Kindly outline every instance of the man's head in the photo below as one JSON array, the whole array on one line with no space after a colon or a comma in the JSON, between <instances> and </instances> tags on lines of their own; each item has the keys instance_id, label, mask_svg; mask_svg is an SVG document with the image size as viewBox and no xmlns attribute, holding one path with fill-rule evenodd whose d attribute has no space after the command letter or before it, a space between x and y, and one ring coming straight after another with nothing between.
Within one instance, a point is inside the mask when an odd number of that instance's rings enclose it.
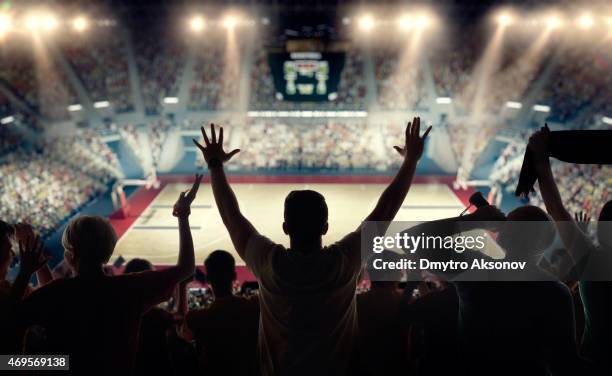
<instances>
[{"instance_id":1,"label":"man's head","mask_svg":"<svg viewBox=\"0 0 612 376\"><path fill-rule=\"evenodd\" d=\"M3 279L8 271L14 257L13 247L15 232L15 230L13 226L5 222L0 220L0 278Z\"/></svg>"},{"instance_id":2,"label":"man's head","mask_svg":"<svg viewBox=\"0 0 612 376\"><path fill-rule=\"evenodd\" d=\"M498 235L497 242L508 252L508 256L515 258L528 258L536 255L550 246L555 236L555 228L548 215L541 209L535 206L529 205L525 205L514 210L507 214L507 219L502 229Z\"/></svg>"},{"instance_id":3,"label":"man's head","mask_svg":"<svg viewBox=\"0 0 612 376\"><path fill-rule=\"evenodd\" d=\"M291 191L285 200L284 211L284 219L283 228L284 232L297 242L311 242L319 239L328 231L328 209L324 198L320 193L310 190Z\"/></svg>"},{"instance_id":4,"label":"man's head","mask_svg":"<svg viewBox=\"0 0 612 376\"><path fill-rule=\"evenodd\" d=\"M133 273L147 271L154 270L154 268L152 264L147 260L146 259L134 258L127 263L124 269L124 273Z\"/></svg>"},{"instance_id":5,"label":"man's head","mask_svg":"<svg viewBox=\"0 0 612 376\"><path fill-rule=\"evenodd\" d=\"M65 250L65 259L71 266L78 273L84 270L97 270L109 260L114 250L117 238L114 230L110 223L106 218L98 216L84 216L77 217L70 221L63 233L62 244Z\"/></svg>"},{"instance_id":6,"label":"man's head","mask_svg":"<svg viewBox=\"0 0 612 376\"><path fill-rule=\"evenodd\" d=\"M235 259L229 252L222 250L215 250L207 257L204 263L208 282L212 285L213 291L217 294L221 292L227 293L231 293L233 281L236 279L235 263Z\"/></svg>"},{"instance_id":7,"label":"man's head","mask_svg":"<svg viewBox=\"0 0 612 376\"><path fill-rule=\"evenodd\" d=\"M597 235L599 243L601 246L612 250L612 200L609 200L603 207L600 212L599 219L598 217Z\"/></svg>"}]
</instances>

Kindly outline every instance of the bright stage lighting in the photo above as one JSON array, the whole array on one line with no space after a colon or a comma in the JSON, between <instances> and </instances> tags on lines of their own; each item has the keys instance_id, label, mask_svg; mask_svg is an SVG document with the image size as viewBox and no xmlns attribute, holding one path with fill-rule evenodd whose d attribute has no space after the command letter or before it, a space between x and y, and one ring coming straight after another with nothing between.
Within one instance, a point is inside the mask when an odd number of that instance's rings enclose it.
<instances>
[{"instance_id":1,"label":"bright stage lighting","mask_svg":"<svg viewBox=\"0 0 612 376\"><path fill-rule=\"evenodd\" d=\"M551 16L546 19L546 26L551 29L555 29L561 26L562 22L560 18L555 16Z\"/></svg>"},{"instance_id":2,"label":"bright stage lighting","mask_svg":"<svg viewBox=\"0 0 612 376\"><path fill-rule=\"evenodd\" d=\"M429 25L431 20L430 19L427 15L422 15L418 17L416 25L420 28L425 28Z\"/></svg>"},{"instance_id":3,"label":"bright stage lighting","mask_svg":"<svg viewBox=\"0 0 612 376\"><path fill-rule=\"evenodd\" d=\"M0 36L1 36L9 31L10 31L12 22L11 23L11 18L7 15L0 15Z\"/></svg>"},{"instance_id":4,"label":"bright stage lighting","mask_svg":"<svg viewBox=\"0 0 612 376\"><path fill-rule=\"evenodd\" d=\"M198 16L194 17L190 20L190 27L192 31L198 32L202 30L204 30L203 29L205 25L204 20L202 17Z\"/></svg>"},{"instance_id":5,"label":"bright stage lighting","mask_svg":"<svg viewBox=\"0 0 612 376\"><path fill-rule=\"evenodd\" d=\"M226 16L223 21L223 26L228 29L232 29L235 27L236 27L238 21L237 21L236 17L232 16Z\"/></svg>"},{"instance_id":6,"label":"bright stage lighting","mask_svg":"<svg viewBox=\"0 0 612 376\"><path fill-rule=\"evenodd\" d=\"M81 32L87 29L88 25L88 22L86 18L82 16L79 16L72 20L72 26L75 31Z\"/></svg>"},{"instance_id":7,"label":"bright stage lighting","mask_svg":"<svg viewBox=\"0 0 612 376\"><path fill-rule=\"evenodd\" d=\"M497 23L501 26L505 26L510 25L513 21L513 17L508 13L502 13L498 15L496 19Z\"/></svg>"},{"instance_id":8,"label":"bright stage lighting","mask_svg":"<svg viewBox=\"0 0 612 376\"><path fill-rule=\"evenodd\" d=\"M364 31L370 31L374 26L374 21L372 17L368 15L365 15L360 18L358 23L360 28Z\"/></svg>"},{"instance_id":9,"label":"bright stage lighting","mask_svg":"<svg viewBox=\"0 0 612 376\"><path fill-rule=\"evenodd\" d=\"M592 17L588 14L583 14L578 20L578 24L581 28L586 29L588 29L592 27L594 23L594 21Z\"/></svg>"}]
</instances>

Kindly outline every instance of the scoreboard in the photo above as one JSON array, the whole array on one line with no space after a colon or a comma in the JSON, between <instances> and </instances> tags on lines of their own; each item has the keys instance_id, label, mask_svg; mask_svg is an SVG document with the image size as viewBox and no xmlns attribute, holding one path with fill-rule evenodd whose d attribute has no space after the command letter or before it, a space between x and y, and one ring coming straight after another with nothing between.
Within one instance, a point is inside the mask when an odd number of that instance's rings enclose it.
<instances>
[{"instance_id":1,"label":"scoreboard","mask_svg":"<svg viewBox=\"0 0 612 376\"><path fill-rule=\"evenodd\" d=\"M332 101L336 99L338 86L342 69L344 65L344 53L294 52L290 53L270 53L268 59L274 83L277 99L291 101Z\"/></svg>"}]
</instances>

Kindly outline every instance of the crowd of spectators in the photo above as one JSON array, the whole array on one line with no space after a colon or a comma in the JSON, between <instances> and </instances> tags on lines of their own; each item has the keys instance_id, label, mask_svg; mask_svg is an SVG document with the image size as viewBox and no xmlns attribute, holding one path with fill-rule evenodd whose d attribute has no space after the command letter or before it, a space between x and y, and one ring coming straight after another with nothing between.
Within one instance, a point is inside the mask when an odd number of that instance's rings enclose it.
<instances>
[{"instance_id":1,"label":"crowd of spectators","mask_svg":"<svg viewBox=\"0 0 612 376\"><path fill-rule=\"evenodd\" d=\"M210 42L204 47L198 48L195 54L194 66L188 104L188 109L194 111L213 110L219 108L221 99L220 97L223 87L223 75L225 71L224 58L225 51L222 45ZM236 81L237 77L232 77L232 79L227 78L226 82L231 80Z\"/></svg>"},{"instance_id":2,"label":"crowd of spectators","mask_svg":"<svg viewBox=\"0 0 612 376\"><path fill-rule=\"evenodd\" d=\"M145 110L146 115L155 115L161 113L163 97L178 97L181 77L185 63L187 47L185 40L164 34L166 30L157 26L154 30L135 30L134 46Z\"/></svg>"},{"instance_id":3,"label":"crowd of spectators","mask_svg":"<svg viewBox=\"0 0 612 376\"><path fill-rule=\"evenodd\" d=\"M390 47L376 50L374 56L375 74L377 89L377 97L380 108L384 110L408 110L413 109L420 103L424 96L425 90L423 83L423 79L422 64L418 61L414 61L419 58L414 56L409 56L410 53L396 47Z\"/></svg>"},{"instance_id":4,"label":"crowd of spectators","mask_svg":"<svg viewBox=\"0 0 612 376\"><path fill-rule=\"evenodd\" d=\"M61 40L60 45L65 55L84 85L89 95L93 101L110 101L115 111L121 113L133 111L135 107L130 83L127 56L127 48L124 38L124 31L119 27L112 27L98 28L95 33L88 33L87 37L77 36L68 40Z\"/></svg>"},{"instance_id":5,"label":"crowd of spectators","mask_svg":"<svg viewBox=\"0 0 612 376\"><path fill-rule=\"evenodd\" d=\"M246 170L253 169L314 169L345 170L362 169L385 170L388 166L381 149L382 143L380 132L363 121L339 120L312 120L306 123L302 122L281 121L271 120L267 121L253 120L247 126L235 131L237 137L234 146L244 150L240 157L236 159L235 167Z\"/></svg>"},{"instance_id":6,"label":"crowd of spectators","mask_svg":"<svg viewBox=\"0 0 612 376\"><path fill-rule=\"evenodd\" d=\"M612 196L612 167L604 165L585 165L565 163L552 159L551 167L562 198L568 210L572 213L584 212L590 217L597 218L599 208L597 203L608 201ZM502 133L507 143L494 164L489 177L492 186L504 194L513 195L517 185L526 148L525 141L532 132L525 130ZM545 209L537 184L535 185L536 193L529 197L530 203Z\"/></svg>"},{"instance_id":7,"label":"crowd of spectators","mask_svg":"<svg viewBox=\"0 0 612 376\"><path fill-rule=\"evenodd\" d=\"M23 221L30 223L43 235L48 235L72 214L94 198L108 190L108 184L119 177L121 173L116 155L92 131L79 131L71 134L48 140L44 144L31 147L21 147L0 158L0 216L15 223Z\"/></svg>"}]
</instances>

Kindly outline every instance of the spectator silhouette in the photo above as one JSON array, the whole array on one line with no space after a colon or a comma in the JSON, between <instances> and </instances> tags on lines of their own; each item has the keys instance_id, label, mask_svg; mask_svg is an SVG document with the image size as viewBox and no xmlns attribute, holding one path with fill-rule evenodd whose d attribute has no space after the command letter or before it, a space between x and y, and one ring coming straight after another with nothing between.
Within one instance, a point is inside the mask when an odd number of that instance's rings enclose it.
<instances>
[{"instance_id":1,"label":"spectator silhouette","mask_svg":"<svg viewBox=\"0 0 612 376\"><path fill-rule=\"evenodd\" d=\"M257 359L257 343L259 324L259 303L256 297L246 298L235 296L233 292L233 283L236 278L235 261L232 255L222 250L216 250L209 255L205 261L206 275L214 295L214 301L209 307L188 312L185 321L187 332L196 339L200 354L199 360L200 370L204 375L259 375L259 369ZM235 361L238 354L240 361Z\"/></svg>"},{"instance_id":2,"label":"spectator silhouette","mask_svg":"<svg viewBox=\"0 0 612 376\"><path fill-rule=\"evenodd\" d=\"M407 296L398 287L403 274L401 270L387 271L383 273L368 265L367 272L370 278L371 288L367 292L357 295L357 306L359 333L358 341L360 358L364 371L371 375L393 375L405 373L410 368L409 359L409 322L402 317L402 308L411 298L411 292L415 286L411 286L404 290ZM392 262L401 259L398 254L385 250L379 255L383 260Z\"/></svg>"},{"instance_id":3,"label":"spectator silhouette","mask_svg":"<svg viewBox=\"0 0 612 376\"><path fill-rule=\"evenodd\" d=\"M584 309L585 326L581 344L581 351L583 355L594 362L602 374L609 374L612 370L612 361L609 356L612 350L612 325L610 321L612 314L612 282L607 281L612 271L612 201L608 201L603 207L599 215L597 232L598 246L584 233L580 223L576 222L564 206L552 173L549 157L549 128L545 126L530 138L528 148L533 158L542 197L547 210L553 218L562 240L575 264L570 276L571 279L579 280L579 290Z\"/></svg>"},{"instance_id":4,"label":"spectator silhouette","mask_svg":"<svg viewBox=\"0 0 612 376\"><path fill-rule=\"evenodd\" d=\"M142 316L140 326L138 341L138 348L135 363L135 374L140 375L150 375L158 372L164 374L172 374L172 365L168 340L169 331L174 329L174 319L172 314L166 310L159 307L155 306L150 309ZM125 274L137 273L155 270L153 266L148 260L136 258L129 261L126 265L123 272Z\"/></svg>"},{"instance_id":5,"label":"spectator silhouette","mask_svg":"<svg viewBox=\"0 0 612 376\"><path fill-rule=\"evenodd\" d=\"M587 367L577 353L575 346L575 323L573 303L569 289L559 282L547 281L532 282L508 281L487 282L483 279L468 281L456 281L455 285L459 299L459 341L463 372L468 375L486 375L494 368L499 375L535 374L573 375L581 372ZM534 258L552 242L554 235L554 228L545 212L535 206L525 206L515 209L506 216L493 206L485 206L468 215L424 223L411 228L408 232L412 234L451 236L467 229L488 226L488 230L498 232L497 241L506 253L505 260L534 260L527 265L537 265ZM476 258L492 259L480 252L467 250L459 255L452 251L440 249L428 250L428 254L435 253L470 261ZM532 270L529 276L538 278L537 270Z\"/></svg>"},{"instance_id":6,"label":"spectator silhouette","mask_svg":"<svg viewBox=\"0 0 612 376\"><path fill-rule=\"evenodd\" d=\"M202 152L210 170L212 188L218 209L237 252L256 276L259 282L261 315L259 337L259 350L261 367L263 375L342 375L347 373L354 353L357 330L356 299L355 295L358 276L362 265L360 247L360 227L332 245L323 248L322 237L328 230L328 208L323 196L313 191L293 191L286 197L283 230L289 236L290 246L289 250L262 236L241 212L235 195L226 178L223 165L239 152L238 148L227 154L223 149L223 128L219 129L218 140L215 127L211 124L211 139L201 127L205 146L193 141ZM415 118L406 128L405 146L396 149L404 159L399 171L382 195L366 221L389 221L393 219L407 194L429 129L420 137L420 118Z\"/></svg>"},{"instance_id":7,"label":"spectator silhouette","mask_svg":"<svg viewBox=\"0 0 612 376\"><path fill-rule=\"evenodd\" d=\"M45 328L49 347L56 354L66 354L70 356L70 372L74 374L91 374L132 373L138 345L138 333L142 315L155 305L167 299L177 284L194 272L194 253L189 224L190 205L195 198L201 178L197 175L195 181L188 193L182 193L174 206L173 215L178 217L180 244L177 264L167 269L114 276L104 275L103 267L112 255L116 241L114 229L105 218L93 216L81 216L72 220L66 228L62 240L65 250L65 257L75 272L75 277L57 280L33 292L18 306L17 315L22 325L39 325Z\"/></svg>"}]
</instances>

